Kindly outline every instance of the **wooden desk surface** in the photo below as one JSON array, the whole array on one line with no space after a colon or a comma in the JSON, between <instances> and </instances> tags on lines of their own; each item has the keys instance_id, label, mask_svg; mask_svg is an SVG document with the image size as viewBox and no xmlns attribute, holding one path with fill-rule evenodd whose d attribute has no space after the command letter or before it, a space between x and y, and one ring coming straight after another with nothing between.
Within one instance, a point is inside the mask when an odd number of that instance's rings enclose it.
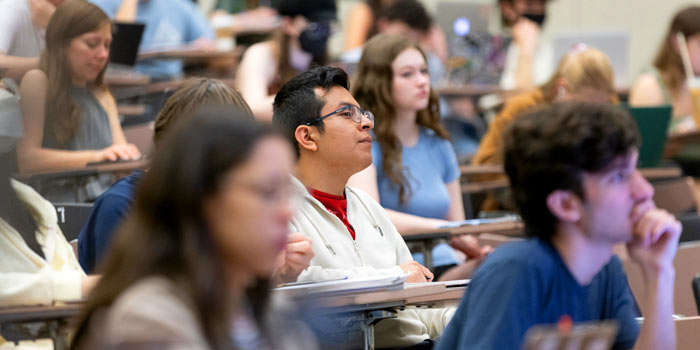
<instances>
[{"instance_id":1,"label":"wooden desk surface","mask_svg":"<svg viewBox=\"0 0 700 350\"><path fill-rule=\"evenodd\" d=\"M104 83L113 88L118 88L138 86L143 86L149 84L151 80L149 76L142 74L134 72L125 73L123 72L113 72L107 71L103 79Z\"/></svg>"},{"instance_id":2,"label":"wooden desk surface","mask_svg":"<svg viewBox=\"0 0 700 350\"><path fill-rule=\"evenodd\" d=\"M452 86L440 87L435 89L437 94L443 97L477 97L489 94L496 94L506 92L497 85L490 85L470 84L467 85L459 86Z\"/></svg>"},{"instance_id":3,"label":"wooden desk surface","mask_svg":"<svg viewBox=\"0 0 700 350\"><path fill-rule=\"evenodd\" d=\"M74 317L78 315L83 306L83 303L71 303L63 305L37 306L0 307L0 323L8 323L25 322L40 321Z\"/></svg>"},{"instance_id":4,"label":"wooden desk surface","mask_svg":"<svg viewBox=\"0 0 700 350\"><path fill-rule=\"evenodd\" d=\"M374 304L398 303L404 306L410 305L427 304L460 299L465 291L466 287L455 287L447 288L444 283L436 282L435 283L419 284L415 285L407 284L405 288L401 290L387 291L378 291L339 296L331 296L323 299L322 304L325 307L343 307L363 305L369 307Z\"/></svg>"},{"instance_id":5,"label":"wooden desk surface","mask_svg":"<svg viewBox=\"0 0 700 350\"><path fill-rule=\"evenodd\" d=\"M36 177L64 177L87 176L101 173L122 172L145 168L148 164L148 159L141 159L141 160L105 163L78 168L30 172L20 173L16 176L21 179L28 179Z\"/></svg>"},{"instance_id":6,"label":"wooden desk surface","mask_svg":"<svg viewBox=\"0 0 700 350\"><path fill-rule=\"evenodd\" d=\"M678 177L682 176L681 168L677 166L664 166L666 167L646 168L639 168L639 170L643 176L649 180L654 180L668 178ZM460 165L460 171L462 176L485 175L505 175L503 166L499 165Z\"/></svg>"},{"instance_id":7,"label":"wooden desk surface","mask_svg":"<svg viewBox=\"0 0 700 350\"><path fill-rule=\"evenodd\" d=\"M520 221L514 221L512 222L506 222L490 223L472 226L468 225L452 228L446 228L430 230L418 233L408 234L402 234L405 240L409 241L418 240L424 240L448 237L452 235L466 235L464 234L476 235L486 233L495 234L505 236L514 236L518 237L523 236L524 228L524 223Z\"/></svg>"},{"instance_id":8,"label":"wooden desk surface","mask_svg":"<svg viewBox=\"0 0 700 350\"><path fill-rule=\"evenodd\" d=\"M220 59L235 59L238 55L233 51L224 51L212 49L207 50L190 48L173 48L171 49L155 50L143 51L138 54L138 60L157 59L180 59L188 62L205 61Z\"/></svg>"}]
</instances>

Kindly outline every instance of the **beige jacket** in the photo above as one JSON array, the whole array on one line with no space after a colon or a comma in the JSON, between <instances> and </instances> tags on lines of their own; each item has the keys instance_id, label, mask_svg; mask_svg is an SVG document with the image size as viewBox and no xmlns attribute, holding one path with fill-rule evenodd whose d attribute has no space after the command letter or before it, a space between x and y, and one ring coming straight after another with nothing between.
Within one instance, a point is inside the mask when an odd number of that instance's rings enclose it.
<instances>
[{"instance_id":1,"label":"beige jacket","mask_svg":"<svg viewBox=\"0 0 700 350\"><path fill-rule=\"evenodd\" d=\"M45 258L41 257L29 248L19 233L5 221L0 218L0 306L50 304L55 301L73 301L81 299L81 283L84 273L77 260L71 246L66 240L59 227L55 207L30 187L17 181L12 180L12 184L20 200L27 205L28 209L37 221L38 227L36 234L37 241L42 248Z\"/></svg>"},{"instance_id":2,"label":"beige jacket","mask_svg":"<svg viewBox=\"0 0 700 350\"><path fill-rule=\"evenodd\" d=\"M351 277L362 277L382 275L395 275L404 273L398 265L412 260L412 256L401 236L390 221L384 209L368 195L360 190L346 186L347 210L348 220L357 233L354 241L344 224L321 203L310 195L302 183L292 176L295 191L304 198L290 223L291 232L299 232L311 238L313 251L315 255L307 269L302 272L298 279L300 281L322 280L346 276ZM436 339L442 332L454 313L454 309L408 309L399 312L399 318L380 321L375 329L376 346L381 347L403 346L415 344L427 339Z\"/></svg>"},{"instance_id":3,"label":"beige jacket","mask_svg":"<svg viewBox=\"0 0 700 350\"><path fill-rule=\"evenodd\" d=\"M172 350L210 350L193 309L183 291L167 278L154 276L146 278L135 284L122 293L109 309L95 312L92 316L86 337L81 349L101 349L154 348ZM280 301L270 303L269 327L273 339L270 339L272 349L308 349L313 350L318 348L312 333L300 323L288 322L280 317L275 317L280 309Z\"/></svg>"}]
</instances>

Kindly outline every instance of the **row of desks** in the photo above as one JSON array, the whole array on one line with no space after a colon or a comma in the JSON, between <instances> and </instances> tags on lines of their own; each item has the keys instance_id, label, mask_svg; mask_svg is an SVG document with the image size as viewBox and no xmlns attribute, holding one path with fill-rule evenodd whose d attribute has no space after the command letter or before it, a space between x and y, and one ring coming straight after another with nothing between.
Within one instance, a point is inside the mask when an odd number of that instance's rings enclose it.
<instances>
[{"instance_id":1,"label":"row of desks","mask_svg":"<svg viewBox=\"0 0 700 350\"><path fill-rule=\"evenodd\" d=\"M460 300L465 290L464 286L447 288L443 282L417 285L407 285L403 290L387 291L360 292L350 295L320 297L312 296L316 305L323 305L322 315L345 332L361 332L364 349L374 349L374 326L382 320L396 317L397 312L408 307L430 307L454 305ZM67 336L70 332L71 322L81 313L82 303L72 303L63 305L10 307L0 308L0 333L7 341L18 341L27 339L52 338L56 350L67 349ZM25 327L32 323L34 327Z\"/></svg>"}]
</instances>

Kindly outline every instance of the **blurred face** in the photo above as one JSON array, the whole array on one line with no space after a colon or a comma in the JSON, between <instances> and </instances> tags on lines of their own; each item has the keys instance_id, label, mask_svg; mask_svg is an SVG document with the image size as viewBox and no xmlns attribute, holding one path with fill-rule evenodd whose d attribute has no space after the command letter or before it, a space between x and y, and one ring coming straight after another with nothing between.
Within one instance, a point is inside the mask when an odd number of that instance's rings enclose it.
<instances>
[{"instance_id":1,"label":"blurred face","mask_svg":"<svg viewBox=\"0 0 700 350\"><path fill-rule=\"evenodd\" d=\"M323 120L324 126L324 133L317 133L318 156L322 158L329 168L334 169L343 174L353 174L369 166L372 162L371 147L371 139L370 131L373 127L373 122L363 116L361 123L357 123L347 116L348 113L339 113ZM347 105L359 106L358 102L353 98L349 91L339 86L335 86L326 91L320 88L315 90L316 95L325 100L325 104L321 111L321 115L325 115Z\"/></svg>"},{"instance_id":2,"label":"blurred face","mask_svg":"<svg viewBox=\"0 0 700 350\"><path fill-rule=\"evenodd\" d=\"M112 39L110 22L106 22L94 31L85 33L75 38L70 41L66 50L66 56L72 75L74 84L82 86L89 82L93 82L104 68L108 60L110 47Z\"/></svg>"},{"instance_id":3,"label":"blurred face","mask_svg":"<svg viewBox=\"0 0 700 350\"><path fill-rule=\"evenodd\" d=\"M633 228L636 223L632 220L632 212L635 207L649 201L653 200L653 189L636 168L638 153L635 149L626 156L621 156L614 160L608 167L597 173L583 173L583 188L584 194L582 223L584 227L583 231L589 233L592 240L607 244L611 244L630 241L633 236Z\"/></svg>"},{"instance_id":4,"label":"blurred face","mask_svg":"<svg viewBox=\"0 0 700 350\"><path fill-rule=\"evenodd\" d=\"M393 73L392 91L392 95L396 111L419 111L428 107L430 92L430 78L425 60L419 51L413 47L405 50L396 57L391 65Z\"/></svg>"},{"instance_id":5,"label":"blurred face","mask_svg":"<svg viewBox=\"0 0 700 350\"><path fill-rule=\"evenodd\" d=\"M686 38L687 45L693 71L696 76L700 76L700 33L698 33Z\"/></svg>"},{"instance_id":6,"label":"blurred face","mask_svg":"<svg viewBox=\"0 0 700 350\"><path fill-rule=\"evenodd\" d=\"M288 144L281 138L271 136L258 141L248 160L240 166L232 170L223 178L220 190L215 196L206 200L204 204L205 214L216 242L232 271L247 273L252 276L269 277L275 270L275 258L286 245L287 231L287 224L293 213L290 201L292 192L289 174L293 171L293 153Z\"/></svg>"},{"instance_id":7,"label":"blurred face","mask_svg":"<svg viewBox=\"0 0 700 350\"><path fill-rule=\"evenodd\" d=\"M407 24L402 21L397 20L393 21L387 21L379 23L379 31L383 34L387 34L394 35L403 36L416 43L420 41L422 37L422 33L419 31L412 28Z\"/></svg>"},{"instance_id":8,"label":"blurred face","mask_svg":"<svg viewBox=\"0 0 700 350\"><path fill-rule=\"evenodd\" d=\"M507 2L501 2L499 3L502 14L510 25L516 22L522 14L546 14L546 0L515 0L511 3Z\"/></svg>"}]
</instances>

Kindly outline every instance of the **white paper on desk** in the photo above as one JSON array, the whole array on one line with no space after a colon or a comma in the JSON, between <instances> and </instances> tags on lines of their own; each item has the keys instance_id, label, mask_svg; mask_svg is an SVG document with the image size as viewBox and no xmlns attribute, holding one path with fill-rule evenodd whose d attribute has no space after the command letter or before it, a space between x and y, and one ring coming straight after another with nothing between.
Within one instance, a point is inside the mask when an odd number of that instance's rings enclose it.
<instances>
[{"instance_id":1,"label":"white paper on desk","mask_svg":"<svg viewBox=\"0 0 700 350\"><path fill-rule=\"evenodd\" d=\"M426 285L441 284L445 285L445 288L449 289L450 288L464 287L468 286L471 280L469 279L461 279L459 280L442 281L428 282L408 283L404 284L406 289L424 286Z\"/></svg>"},{"instance_id":2,"label":"white paper on desk","mask_svg":"<svg viewBox=\"0 0 700 350\"><path fill-rule=\"evenodd\" d=\"M317 282L313 283L288 286L274 289L277 291L292 291L299 292L303 294L315 294L319 293L330 294L341 294L363 292L393 290L399 290L404 288L405 280L410 275L406 274L400 275L389 275L347 279Z\"/></svg>"},{"instance_id":3,"label":"white paper on desk","mask_svg":"<svg viewBox=\"0 0 700 350\"><path fill-rule=\"evenodd\" d=\"M476 219L472 219L460 221L453 221L443 225L439 226L438 229L444 229L455 228L465 226L476 226L484 224L490 224L511 222L515 222L521 220L520 216L516 215L508 215L496 218Z\"/></svg>"}]
</instances>

